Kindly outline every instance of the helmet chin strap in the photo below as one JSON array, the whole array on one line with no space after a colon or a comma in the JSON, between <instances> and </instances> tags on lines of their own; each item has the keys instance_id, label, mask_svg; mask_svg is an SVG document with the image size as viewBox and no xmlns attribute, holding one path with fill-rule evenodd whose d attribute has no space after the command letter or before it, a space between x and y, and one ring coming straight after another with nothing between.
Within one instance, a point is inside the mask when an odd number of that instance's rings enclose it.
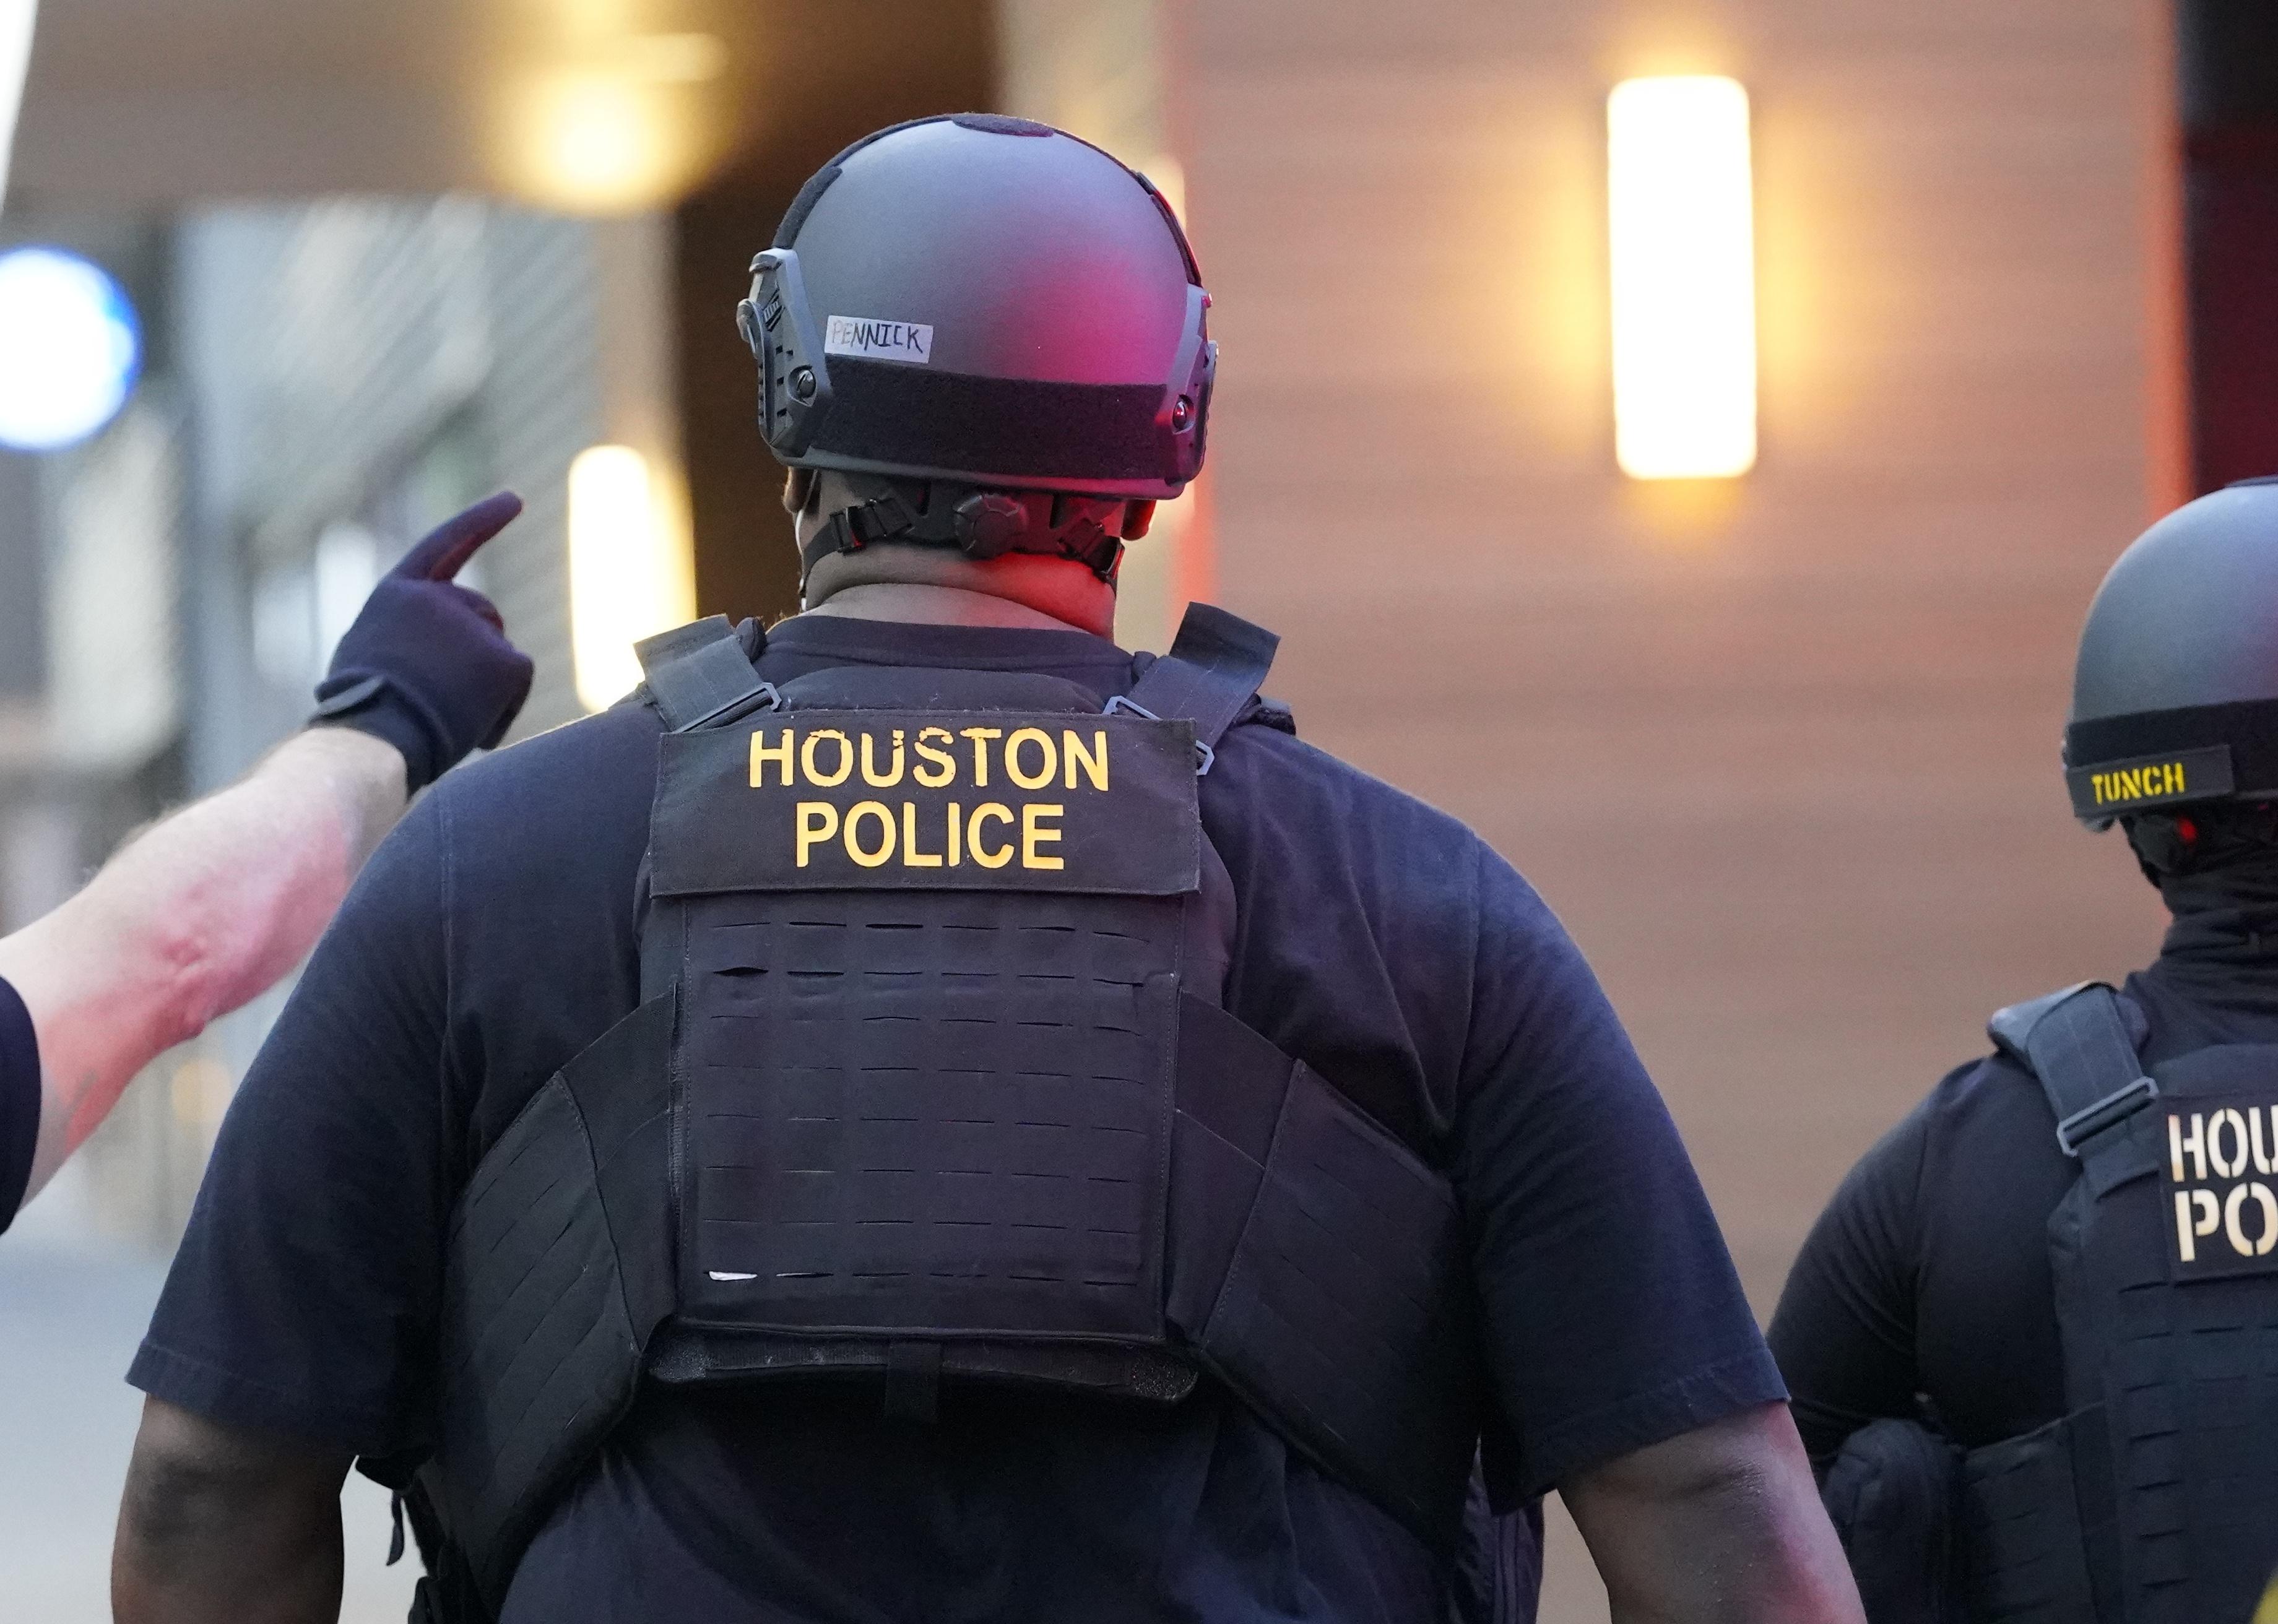
<instances>
[{"instance_id":1,"label":"helmet chin strap","mask_svg":"<svg viewBox=\"0 0 2278 1624\"><path fill-rule=\"evenodd\" d=\"M1083 564L1103 582L1113 580L1126 540L1145 534L1152 515L1152 501L1086 497L1057 492L992 490L950 481L902 480L856 476L853 483L877 493L834 513L802 547L802 583L823 558L886 542L952 547L980 561L1015 553L1066 558Z\"/></svg>"}]
</instances>

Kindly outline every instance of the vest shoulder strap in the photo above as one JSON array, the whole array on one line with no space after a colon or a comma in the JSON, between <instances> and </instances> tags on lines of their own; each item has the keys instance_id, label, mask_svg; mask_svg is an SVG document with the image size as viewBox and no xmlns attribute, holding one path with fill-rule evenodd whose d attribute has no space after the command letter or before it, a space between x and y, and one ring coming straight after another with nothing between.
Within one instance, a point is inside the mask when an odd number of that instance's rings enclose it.
<instances>
[{"instance_id":1,"label":"vest shoulder strap","mask_svg":"<svg viewBox=\"0 0 2278 1624\"><path fill-rule=\"evenodd\" d=\"M643 667L648 703L658 712L669 731L682 732L731 720L774 696L774 687L760 679L740 637L726 617L715 614L638 642L634 650Z\"/></svg>"},{"instance_id":2,"label":"vest shoulder strap","mask_svg":"<svg viewBox=\"0 0 2278 1624\"><path fill-rule=\"evenodd\" d=\"M2059 1147L2092 1170L2128 1136L2113 1132L2159 1096L2159 1088L2141 1064L2119 994L2104 983L2084 982L2000 1010L1989 1022L1988 1033L2000 1048L2026 1067L2038 1081L2056 1117Z\"/></svg>"},{"instance_id":3,"label":"vest shoulder strap","mask_svg":"<svg viewBox=\"0 0 2278 1624\"><path fill-rule=\"evenodd\" d=\"M1255 698L1271 667L1280 640L1278 636L1207 603L1190 604L1170 651L1141 671L1130 692L1109 708L1128 706L1158 718L1181 718L1192 721L1206 758Z\"/></svg>"}]
</instances>

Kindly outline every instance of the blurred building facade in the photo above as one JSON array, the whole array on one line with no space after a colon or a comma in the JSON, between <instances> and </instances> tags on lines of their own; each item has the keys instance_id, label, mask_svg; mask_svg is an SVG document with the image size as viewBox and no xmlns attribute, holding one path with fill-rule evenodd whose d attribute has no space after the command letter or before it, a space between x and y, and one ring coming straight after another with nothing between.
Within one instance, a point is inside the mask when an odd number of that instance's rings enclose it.
<instances>
[{"instance_id":1,"label":"blurred building facade","mask_svg":"<svg viewBox=\"0 0 2278 1624\"><path fill-rule=\"evenodd\" d=\"M568 461L592 443L639 446L684 514L700 610L776 614L794 607L794 572L729 313L798 183L848 140L893 118L983 103L1053 120L1116 149L1184 200L1224 347L1210 475L1128 567L1125 640L1155 645L1187 597L1212 595L1286 634L1276 685L1309 736L1464 816L1538 882L1594 957L1686 1132L1759 1304L1767 1308L1804 1225L1852 1159L1953 1063L1996 1004L2149 957L2160 914L2123 850L2071 825L2057 769L2072 639L2101 571L2151 515L2219 478L2278 468L2278 367L2251 364L2278 325L2278 88L2240 65L2278 61L2211 0L1945 0L1832 8L1804 0L1585 0L1563 6L1308 0L896 0L832 9L713 0L391 4L343 13L272 1L75 0L42 19L4 234L75 231L149 301L160 340L142 395L102 440L33 470L0 464L0 789L11 917L44 906L136 816L228 777L285 728L360 586L428 522L488 486L515 484L532 505L481 569L541 673L524 731L574 715L564 511ZM1609 381L1605 95L1621 79L1667 72L1731 74L1753 103L1760 461L1733 480L1640 483L1615 464ZM258 1011L130 1109L120 1184L158 1186L146 1224L162 1235L262 1018ZM93 768L57 753L119 705L85 704L117 665L58 652L118 602L146 620L145 725ZM1597 1606L1554 1572L1553 1619ZM34 675L8 648L29 637L50 652Z\"/></svg>"},{"instance_id":2,"label":"blurred building facade","mask_svg":"<svg viewBox=\"0 0 2278 1624\"><path fill-rule=\"evenodd\" d=\"M503 485L527 492L526 515L470 570L469 583L493 594L541 673L517 729L522 736L583 714L571 682L565 479L572 458L596 443L632 444L670 481L678 465L669 371L670 251L661 217L585 220L449 194L415 202L359 199L186 209L141 233L157 271L141 278L154 366L134 400L101 436L67 455L13 469L42 546L14 613L38 629L45 659L18 699L19 732L9 763L4 912L12 926L52 906L132 826L235 777L304 719L333 646L376 580L416 536L470 501ZM273 997L157 1066L164 1086L140 1088L90 1156L107 1214L162 1245L180 1224L233 1080L241 1074L278 1001Z\"/></svg>"}]
</instances>

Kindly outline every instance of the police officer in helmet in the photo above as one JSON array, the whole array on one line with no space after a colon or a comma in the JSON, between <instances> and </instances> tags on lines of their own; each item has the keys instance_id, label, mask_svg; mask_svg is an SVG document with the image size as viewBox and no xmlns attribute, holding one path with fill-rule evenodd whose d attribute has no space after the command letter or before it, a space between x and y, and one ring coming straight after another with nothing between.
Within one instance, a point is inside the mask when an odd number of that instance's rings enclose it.
<instances>
[{"instance_id":1,"label":"police officer in helmet","mask_svg":"<svg viewBox=\"0 0 2278 1624\"><path fill-rule=\"evenodd\" d=\"M2065 755L2075 814L2092 830L2116 823L2174 917L2159 957L2117 989L2088 983L2000 1011L1990 1024L1994 1053L1952 1073L1853 1170L1807 1241L1779 1306L1770 1335L1872 1620L2079 1620L2098 1624L2244 1621L2278 1559L2278 482L2258 479L2201 498L2164 518L2124 552L2097 593L2081 641Z\"/></svg>"},{"instance_id":2,"label":"police officer in helmet","mask_svg":"<svg viewBox=\"0 0 2278 1624\"><path fill-rule=\"evenodd\" d=\"M809 182L755 267L739 325L760 363L762 435L790 472L808 611L769 629L705 621L650 642L637 696L448 782L378 855L248 1079L133 1378L150 1397L121 1516L116 1585L122 1619L330 1618L339 1583L338 1486L351 1460L400 1491L429 1568L418 1605L431 1620L1416 1619L1488 1617L1474 1482L1512 1513L1556 1487L1576 1511L1624 1619L1849 1620L1858 1613L1770 1362L1668 1116L1574 946L1526 884L1463 827L1298 742L1288 712L1259 698L1273 636L1200 606L1162 659L1108 641L1120 548L1201 467L1216 363L1201 278L1173 216L1141 176L1045 126L967 115L897 126L850 149Z\"/></svg>"}]
</instances>

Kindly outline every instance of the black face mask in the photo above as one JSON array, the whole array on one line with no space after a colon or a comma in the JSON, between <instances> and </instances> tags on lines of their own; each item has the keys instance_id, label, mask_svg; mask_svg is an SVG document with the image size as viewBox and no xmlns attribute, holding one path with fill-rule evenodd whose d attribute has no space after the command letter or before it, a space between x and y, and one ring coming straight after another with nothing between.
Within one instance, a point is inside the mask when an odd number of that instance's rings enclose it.
<instances>
[{"instance_id":1,"label":"black face mask","mask_svg":"<svg viewBox=\"0 0 2278 1624\"><path fill-rule=\"evenodd\" d=\"M2278 967L2278 806L2259 804L2213 806L2198 813L2146 816L2127 820L2127 835L2146 877L2158 886L2174 919L2163 946L2163 960L2175 972L2190 967L2218 973L2227 985L2239 971L2259 975Z\"/></svg>"},{"instance_id":2,"label":"black face mask","mask_svg":"<svg viewBox=\"0 0 2278 1624\"><path fill-rule=\"evenodd\" d=\"M2278 873L2278 804L2261 802L2251 804L2221 804L2186 812L2161 814L2143 814L2121 820L2124 832L2147 880L2165 892L2175 879L2227 874L2267 866Z\"/></svg>"}]
</instances>

